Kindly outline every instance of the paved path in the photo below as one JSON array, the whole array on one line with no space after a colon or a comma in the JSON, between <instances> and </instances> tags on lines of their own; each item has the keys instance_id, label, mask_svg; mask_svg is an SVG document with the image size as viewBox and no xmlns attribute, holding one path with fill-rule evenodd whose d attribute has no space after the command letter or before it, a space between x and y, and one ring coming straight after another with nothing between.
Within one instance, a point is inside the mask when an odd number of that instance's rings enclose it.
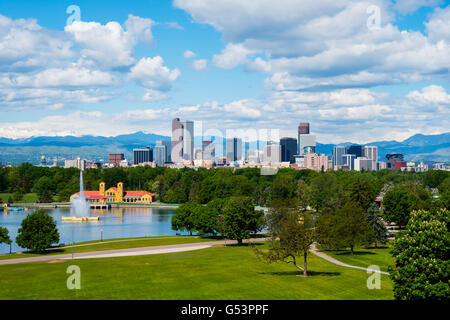
<instances>
[{"instance_id":1,"label":"paved path","mask_svg":"<svg viewBox=\"0 0 450 320\"><path fill-rule=\"evenodd\" d=\"M334 264L345 267L358 269L366 271L378 272L382 274L389 275L389 273L387 272L375 270L357 266L349 265L342 262L322 252L318 251L315 244L314 243L311 247L310 252Z\"/></svg>"},{"instance_id":2,"label":"paved path","mask_svg":"<svg viewBox=\"0 0 450 320\"><path fill-rule=\"evenodd\" d=\"M77 253L74 254L74 259L100 258L132 256L154 254L177 252L188 251L202 249L216 245L234 244L238 243L233 240L224 240L222 241L216 241L193 243L188 243L169 245L155 246L136 248L132 248L112 250L96 251ZM21 263L40 262L64 259L71 259L73 254L69 253L69 254L52 255L24 258L0 260L0 265L16 264ZM258 242L266 240L266 238L256 238L254 239L249 239L243 241L245 242Z\"/></svg>"}]
</instances>

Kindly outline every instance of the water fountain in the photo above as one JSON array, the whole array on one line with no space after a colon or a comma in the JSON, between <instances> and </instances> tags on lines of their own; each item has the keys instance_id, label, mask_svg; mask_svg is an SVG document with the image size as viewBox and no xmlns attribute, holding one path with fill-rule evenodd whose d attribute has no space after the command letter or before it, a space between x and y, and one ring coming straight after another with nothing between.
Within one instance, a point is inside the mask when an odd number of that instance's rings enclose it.
<instances>
[{"instance_id":1,"label":"water fountain","mask_svg":"<svg viewBox=\"0 0 450 320\"><path fill-rule=\"evenodd\" d=\"M83 175L81 170L80 173L80 189L79 196L73 198L71 206L74 216L68 217L63 217L62 219L63 221L82 222L97 221L100 219L97 217L90 217L90 207L89 203L86 199L84 192Z\"/></svg>"}]
</instances>

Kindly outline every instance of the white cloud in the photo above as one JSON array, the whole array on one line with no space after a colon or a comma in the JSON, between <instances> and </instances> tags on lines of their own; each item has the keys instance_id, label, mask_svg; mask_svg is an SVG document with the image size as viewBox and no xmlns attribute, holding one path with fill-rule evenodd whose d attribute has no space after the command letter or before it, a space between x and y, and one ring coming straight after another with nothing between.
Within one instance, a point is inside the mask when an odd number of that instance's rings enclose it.
<instances>
[{"instance_id":1,"label":"white cloud","mask_svg":"<svg viewBox=\"0 0 450 320\"><path fill-rule=\"evenodd\" d=\"M144 87L148 89L166 91L170 89L173 82L177 79L180 74L180 72L177 68L172 70L164 66L162 57L158 56L152 58L150 57L146 58L142 58L136 65L131 68L128 78L137 82Z\"/></svg>"},{"instance_id":2,"label":"white cloud","mask_svg":"<svg viewBox=\"0 0 450 320\"><path fill-rule=\"evenodd\" d=\"M82 60L87 60L87 64L91 60L103 68L109 69L114 68L128 67L135 63L134 52L134 47L139 41L149 45L153 43L153 36L151 30L151 26L155 23L150 19L137 17L129 14L128 20L124 23L125 31L118 22L109 22L104 25L97 22L92 22L74 21L72 24L65 27L65 31L72 35L77 44L82 47L81 54Z\"/></svg>"},{"instance_id":3,"label":"white cloud","mask_svg":"<svg viewBox=\"0 0 450 320\"><path fill-rule=\"evenodd\" d=\"M156 90L150 89L146 89L145 92L144 96L142 98L143 101L147 102L151 102L163 100L168 99L169 97L168 95Z\"/></svg>"},{"instance_id":4,"label":"white cloud","mask_svg":"<svg viewBox=\"0 0 450 320\"><path fill-rule=\"evenodd\" d=\"M195 57L196 55L193 51L189 50L186 50L183 55L185 57L183 58L189 59Z\"/></svg>"},{"instance_id":5,"label":"white cloud","mask_svg":"<svg viewBox=\"0 0 450 320\"><path fill-rule=\"evenodd\" d=\"M241 44L237 44L229 43L222 51L221 53L213 56L212 63L216 66L223 69L231 69L243 63L247 62L247 56L252 53L252 50L249 50Z\"/></svg>"},{"instance_id":6,"label":"white cloud","mask_svg":"<svg viewBox=\"0 0 450 320\"><path fill-rule=\"evenodd\" d=\"M208 65L208 61L204 59L197 59L199 60L195 60L190 64L190 68L196 71L201 71L207 69Z\"/></svg>"},{"instance_id":7,"label":"white cloud","mask_svg":"<svg viewBox=\"0 0 450 320\"><path fill-rule=\"evenodd\" d=\"M413 101L417 102L423 105L436 104L442 104L449 105L450 108L450 94L447 94L446 90L442 87L437 85L432 85L425 87L420 91L416 90L411 92L406 96Z\"/></svg>"},{"instance_id":8,"label":"white cloud","mask_svg":"<svg viewBox=\"0 0 450 320\"><path fill-rule=\"evenodd\" d=\"M398 11L403 14L409 14L414 12L418 9L422 7L433 7L438 5L442 3L442 0L396 0L395 3L394 8Z\"/></svg>"}]
</instances>

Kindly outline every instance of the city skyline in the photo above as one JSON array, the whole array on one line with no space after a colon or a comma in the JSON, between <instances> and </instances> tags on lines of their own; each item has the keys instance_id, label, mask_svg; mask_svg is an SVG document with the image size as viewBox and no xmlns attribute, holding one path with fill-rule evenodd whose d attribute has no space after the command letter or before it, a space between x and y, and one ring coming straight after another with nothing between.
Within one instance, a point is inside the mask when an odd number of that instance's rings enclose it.
<instances>
[{"instance_id":1,"label":"city skyline","mask_svg":"<svg viewBox=\"0 0 450 320\"><path fill-rule=\"evenodd\" d=\"M417 133L434 134L448 132L450 99L448 77L450 61L449 36L444 30L449 29L450 8L446 2L370 1L349 1L343 4L295 1L283 1L275 6L269 1L263 6L250 5L244 11L241 2L220 0L218 6L204 1L179 0L157 3L130 0L125 3L81 0L76 3L80 13L79 19L68 8L72 3L65 1L21 1L0 4L0 46L8 49L0 58L0 137L16 138L39 136L95 135L112 136L140 131L171 135L165 123L176 117L203 122L209 128L223 126L231 129L248 128L266 129L281 128L280 136L294 136L296 121L301 118L314 124L316 140L334 143L349 141L362 144L374 141L403 140ZM236 30L223 13L233 13L240 28Z\"/></svg>"}]
</instances>

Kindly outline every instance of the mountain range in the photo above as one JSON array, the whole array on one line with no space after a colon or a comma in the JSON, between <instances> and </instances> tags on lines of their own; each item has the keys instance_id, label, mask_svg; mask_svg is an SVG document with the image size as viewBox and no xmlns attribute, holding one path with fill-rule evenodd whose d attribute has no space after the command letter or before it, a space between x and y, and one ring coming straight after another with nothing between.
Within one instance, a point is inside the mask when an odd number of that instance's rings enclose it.
<instances>
[{"instance_id":1,"label":"mountain range","mask_svg":"<svg viewBox=\"0 0 450 320\"><path fill-rule=\"evenodd\" d=\"M97 161L107 161L108 153L124 153L126 158L131 160L133 156L132 149L148 146L154 147L157 140L170 140L170 137L149 133L137 132L131 134L119 135L115 137L107 137L86 135L78 137L74 136L43 136L18 139L0 138L0 163L5 164L16 164L24 162L39 164L42 155L52 160L56 157L60 159L71 159L79 157ZM416 134L403 141L378 141L365 144L378 146L379 160L384 160L386 153L403 153L406 161L418 161L422 160L429 161L446 162L450 161L450 132L436 135L430 135ZM327 144L317 143L317 152L331 156L334 144ZM195 137L195 146L201 146L201 137ZM336 144L339 145L348 146L355 144L350 142Z\"/></svg>"}]
</instances>

